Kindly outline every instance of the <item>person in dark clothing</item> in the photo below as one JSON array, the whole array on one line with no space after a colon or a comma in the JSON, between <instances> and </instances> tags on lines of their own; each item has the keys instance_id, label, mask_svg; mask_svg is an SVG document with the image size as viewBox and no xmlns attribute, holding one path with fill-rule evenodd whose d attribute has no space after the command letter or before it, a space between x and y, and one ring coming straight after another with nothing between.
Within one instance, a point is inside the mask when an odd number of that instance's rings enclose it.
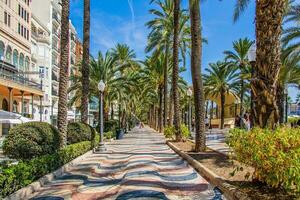
<instances>
[{"instance_id":1,"label":"person in dark clothing","mask_svg":"<svg viewBox=\"0 0 300 200\"><path fill-rule=\"evenodd\" d=\"M234 123L235 127L236 128L241 128L241 119L239 115L236 115L235 120L235 125Z\"/></svg>"}]
</instances>

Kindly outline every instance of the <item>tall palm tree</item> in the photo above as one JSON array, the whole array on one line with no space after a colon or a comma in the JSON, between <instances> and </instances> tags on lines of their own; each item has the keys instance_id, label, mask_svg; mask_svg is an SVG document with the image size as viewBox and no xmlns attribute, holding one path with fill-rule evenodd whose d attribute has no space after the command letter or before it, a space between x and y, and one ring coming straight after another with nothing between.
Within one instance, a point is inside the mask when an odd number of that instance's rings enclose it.
<instances>
[{"instance_id":1,"label":"tall palm tree","mask_svg":"<svg viewBox=\"0 0 300 200\"><path fill-rule=\"evenodd\" d=\"M192 44L191 53L191 69L193 84L194 95L195 113L197 113L195 116L195 127L196 133L195 144L196 142L195 150L196 152L201 151L205 151L206 147L205 126L205 108L204 106L205 102L201 71L202 49L202 42L201 25L200 4L200 0L189 0L190 11L191 29L191 41L192 39L191 46Z\"/></svg>"},{"instance_id":2,"label":"tall palm tree","mask_svg":"<svg viewBox=\"0 0 300 200\"><path fill-rule=\"evenodd\" d=\"M146 48L146 53L153 51L154 56L159 56L163 51L165 56L164 61L164 97L164 109L163 116L164 114L164 119L163 125L165 126L167 125L168 111L168 72L168 68L171 57L169 53L171 49L170 43L172 42L174 26L173 14L174 10L174 0L163 0L165 1L157 0L152 0L157 5L159 9L150 9L149 12L155 16L155 18L146 23L146 26L151 29L151 31L148 36L148 44ZM180 10L179 24L179 44L180 52L184 62L185 67L185 55L188 49L190 35L188 23L188 16L185 10ZM170 108L173 106L169 103Z\"/></svg>"},{"instance_id":3,"label":"tall palm tree","mask_svg":"<svg viewBox=\"0 0 300 200\"><path fill-rule=\"evenodd\" d=\"M69 67L69 24L70 4L70 0L64 0L66 1L62 1L62 5L61 26L61 41L60 64L60 76L59 89L58 112L58 124L57 122L58 129L60 133L60 148L63 148L67 143L66 139L67 137L67 115L68 107L67 103L68 99L68 95L67 91L69 78L68 79Z\"/></svg>"},{"instance_id":4,"label":"tall palm tree","mask_svg":"<svg viewBox=\"0 0 300 200\"><path fill-rule=\"evenodd\" d=\"M179 65L179 27L179 22L180 4L180 0L174 0L174 19L173 17L174 22L173 47L173 63L172 84L173 94L174 114L174 124L176 137L176 141L181 141L182 137L180 129L180 116L179 111L180 113L179 102L178 87L179 69L178 65Z\"/></svg>"},{"instance_id":5,"label":"tall palm tree","mask_svg":"<svg viewBox=\"0 0 300 200\"><path fill-rule=\"evenodd\" d=\"M245 90L245 84L244 75L248 73L250 70L248 69L252 67L251 66L248 59L248 53L251 47L254 43L255 42L248 39L249 38L246 38L242 39L237 40L239 41L234 41L233 43L233 47L234 51L225 51L224 53L226 57L225 58L226 61L232 61L234 65L238 66L239 69L241 73L240 80L240 100L241 104L240 115L242 115L244 111L244 106L243 106Z\"/></svg>"},{"instance_id":6,"label":"tall palm tree","mask_svg":"<svg viewBox=\"0 0 300 200\"><path fill-rule=\"evenodd\" d=\"M211 97L216 98L220 97L221 103L221 124L220 128L222 129L224 128L225 106L225 100L226 96L229 92L234 93L238 90L238 85L239 74L235 71L231 69L233 68L228 67L228 64L223 62L216 62L218 63L213 63L209 64L210 68L206 68L207 74L203 74L206 95Z\"/></svg>"},{"instance_id":7,"label":"tall palm tree","mask_svg":"<svg viewBox=\"0 0 300 200\"><path fill-rule=\"evenodd\" d=\"M157 92L159 101L158 110L158 129L161 133L163 126L163 100L163 96L164 76L163 72L164 70L163 66L164 64L164 54L162 54L158 57L154 57L154 56L147 59L145 63L145 67L142 71L143 79L142 85L147 88L154 88Z\"/></svg>"},{"instance_id":8,"label":"tall palm tree","mask_svg":"<svg viewBox=\"0 0 300 200\"><path fill-rule=\"evenodd\" d=\"M90 40L90 0L84 0L84 14L83 27L84 25L83 32L83 63L82 61L83 65L81 68L82 72L82 87L81 108L81 121L85 123L88 123L88 116L89 96L89 83L90 85L89 78L89 56Z\"/></svg>"},{"instance_id":9,"label":"tall palm tree","mask_svg":"<svg viewBox=\"0 0 300 200\"><path fill-rule=\"evenodd\" d=\"M288 0L279 0L275 1L265 0L256 0L256 44L257 48L256 53L256 64L254 67L254 78L251 85L255 102L253 110L255 123L261 127L266 127L268 126L273 127L277 125L279 120L279 110L277 104L277 89L279 81L279 75L281 63L281 46L282 22L288 4ZM240 13L244 11L251 0L237 0L235 9L234 20L236 21L240 15Z\"/></svg>"}]
</instances>

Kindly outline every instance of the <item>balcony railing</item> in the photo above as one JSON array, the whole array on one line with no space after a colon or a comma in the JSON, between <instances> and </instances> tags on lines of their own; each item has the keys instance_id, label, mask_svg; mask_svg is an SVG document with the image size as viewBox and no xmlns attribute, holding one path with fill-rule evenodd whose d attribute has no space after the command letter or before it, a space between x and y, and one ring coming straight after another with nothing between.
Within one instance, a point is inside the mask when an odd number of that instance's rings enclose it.
<instances>
[{"instance_id":1,"label":"balcony railing","mask_svg":"<svg viewBox=\"0 0 300 200\"><path fill-rule=\"evenodd\" d=\"M60 21L57 14L53 13L52 16L53 20L54 18L59 24L60 22Z\"/></svg>"},{"instance_id":2,"label":"balcony railing","mask_svg":"<svg viewBox=\"0 0 300 200\"><path fill-rule=\"evenodd\" d=\"M40 90L42 90L42 86L41 84L31 80L28 78L27 78L23 76L27 73L26 72L23 74L19 72L18 71L15 66L4 61L1 61L0 59L0 78L3 79L15 82L16 83L26 86Z\"/></svg>"}]
</instances>

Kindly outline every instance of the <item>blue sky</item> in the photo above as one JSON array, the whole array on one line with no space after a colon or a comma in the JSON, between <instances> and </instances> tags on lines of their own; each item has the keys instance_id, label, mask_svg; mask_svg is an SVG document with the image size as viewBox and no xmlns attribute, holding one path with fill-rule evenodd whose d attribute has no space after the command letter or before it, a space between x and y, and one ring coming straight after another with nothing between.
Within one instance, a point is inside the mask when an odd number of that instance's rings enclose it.
<instances>
[{"instance_id":1,"label":"blue sky","mask_svg":"<svg viewBox=\"0 0 300 200\"><path fill-rule=\"evenodd\" d=\"M96 56L99 50L104 51L115 46L118 43L126 43L135 51L139 59L143 59L145 56L144 50L147 43L147 36L149 31L144 25L151 17L148 10L155 7L149 4L150 0L111 0L107 1L101 0L91 0L91 55ZM253 2L242 16L238 22L234 23L232 19L235 0L209 0L202 3L201 9L203 32L203 36L208 39L208 44L203 45L203 58L202 69L206 68L209 63L223 59L223 51L232 49L232 42L237 39L247 37L254 40L255 36L254 15L255 6ZM71 0L71 19L77 31L80 38L82 38L83 4L83 0ZM192 82L188 63L187 70L182 75L188 82ZM182 7L187 8L188 4L188 0L182 0ZM292 98L298 93L295 91L290 91Z\"/></svg>"}]
</instances>

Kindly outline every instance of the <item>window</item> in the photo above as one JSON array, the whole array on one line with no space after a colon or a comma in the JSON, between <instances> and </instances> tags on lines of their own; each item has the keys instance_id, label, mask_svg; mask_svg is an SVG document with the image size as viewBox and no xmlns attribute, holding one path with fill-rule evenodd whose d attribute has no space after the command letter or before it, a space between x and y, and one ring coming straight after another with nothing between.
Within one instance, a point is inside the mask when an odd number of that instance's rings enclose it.
<instances>
[{"instance_id":1,"label":"window","mask_svg":"<svg viewBox=\"0 0 300 200\"><path fill-rule=\"evenodd\" d=\"M20 17L21 15L21 7L19 3L18 8L18 13Z\"/></svg>"},{"instance_id":2,"label":"window","mask_svg":"<svg viewBox=\"0 0 300 200\"><path fill-rule=\"evenodd\" d=\"M29 13L27 13L27 21L29 24Z\"/></svg>"},{"instance_id":3,"label":"window","mask_svg":"<svg viewBox=\"0 0 300 200\"><path fill-rule=\"evenodd\" d=\"M3 42L1 40L0 42L0 60L3 60L4 58L4 54L5 46Z\"/></svg>"},{"instance_id":4,"label":"window","mask_svg":"<svg viewBox=\"0 0 300 200\"><path fill-rule=\"evenodd\" d=\"M29 57L27 56L26 55L25 64L25 71L28 72L29 71L30 61Z\"/></svg>"},{"instance_id":5,"label":"window","mask_svg":"<svg viewBox=\"0 0 300 200\"><path fill-rule=\"evenodd\" d=\"M27 18L27 12L28 11L24 10L24 19L26 22Z\"/></svg>"},{"instance_id":6,"label":"window","mask_svg":"<svg viewBox=\"0 0 300 200\"><path fill-rule=\"evenodd\" d=\"M5 10L4 15L4 23L8 26L10 27L11 21L11 17Z\"/></svg>"},{"instance_id":7,"label":"window","mask_svg":"<svg viewBox=\"0 0 300 200\"><path fill-rule=\"evenodd\" d=\"M27 30L27 40L29 40L29 30Z\"/></svg>"},{"instance_id":8,"label":"window","mask_svg":"<svg viewBox=\"0 0 300 200\"><path fill-rule=\"evenodd\" d=\"M43 66L40 66L39 69L40 78L44 78L44 75L45 71Z\"/></svg>"},{"instance_id":9,"label":"window","mask_svg":"<svg viewBox=\"0 0 300 200\"><path fill-rule=\"evenodd\" d=\"M21 71L24 71L24 56L21 52L19 60L19 66Z\"/></svg>"},{"instance_id":10,"label":"window","mask_svg":"<svg viewBox=\"0 0 300 200\"><path fill-rule=\"evenodd\" d=\"M8 45L6 52L6 60L8 63L12 63L12 48L9 46Z\"/></svg>"},{"instance_id":11,"label":"window","mask_svg":"<svg viewBox=\"0 0 300 200\"><path fill-rule=\"evenodd\" d=\"M11 17L8 13L8 25L10 28L11 22Z\"/></svg>"},{"instance_id":12,"label":"window","mask_svg":"<svg viewBox=\"0 0 300 200\"><path fill-rule=\"evenodd\" d=\"M19 22L18 25L18 33L21 34L21 26Z\"/></svg>"},{"instance_id":13,"label":"window","mask_svg":"<svg viewBox=\"0 0 300 200\"><path fill-rule=\"evenodd\" d=\"M21 36L23 36L23 25L21 25Z\"/></svg>"},{"instance_id":14,"label":"window","mask_svg":"<svg viewBox=\"0 0 300 200\"><path fill-rule=\"evenodd\" d=\"M23 18L24 13L24 9L22 7L21 9L21 17Z\"/></svg>"},{"instance_id":15,"label":"window","mask_svg":"<svg viewBox=\"0 0 300 200\"><path fill-rule=\"evenodd\" d=\"M13 64L17 69L18 67L18 51L15 49L13 53Z\"/></svg>"}]
</instances>

